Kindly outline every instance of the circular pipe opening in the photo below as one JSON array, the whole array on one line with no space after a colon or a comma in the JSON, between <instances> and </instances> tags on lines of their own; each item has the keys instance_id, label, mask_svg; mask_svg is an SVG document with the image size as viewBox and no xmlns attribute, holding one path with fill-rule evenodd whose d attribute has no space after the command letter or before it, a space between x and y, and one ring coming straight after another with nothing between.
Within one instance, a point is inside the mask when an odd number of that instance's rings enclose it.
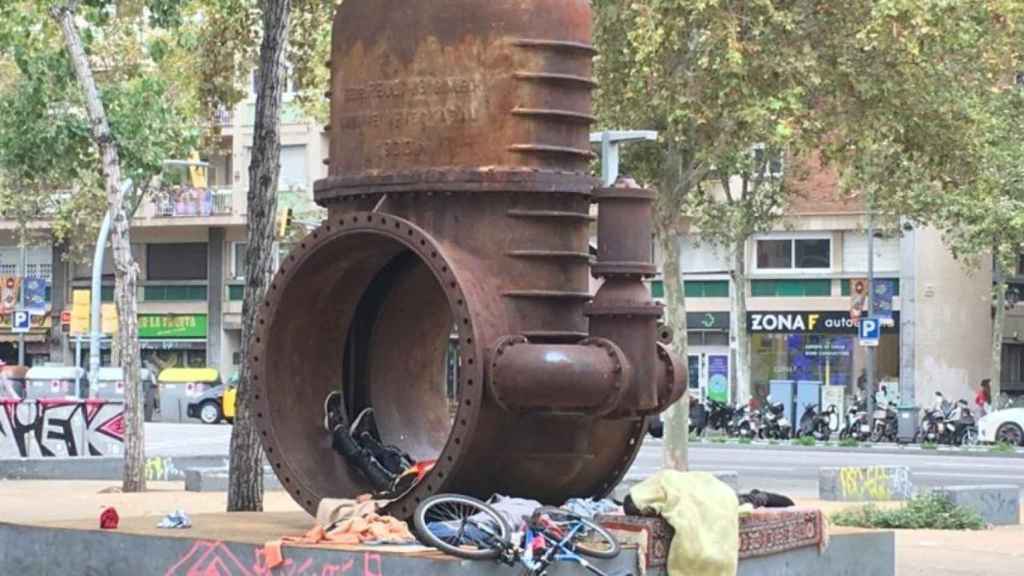
<instances>
[{"instance_id":1,"label":"circular pipe opening","mask_svg":"<svg viewBox=\"0 0 1024 576\"><path fill-rule=\"evenodd\" d=\"M370 214L332 222L332 231L321 227L290 254L275 279L260 312L249 362L254 390L256 420L270 462L296 500L312 514L322 497L351 497L369 491L371 485L332 448L330 434L323 428L323 401L331 390L341 390L350 422L363 408L372 406L383 443L394 444L417 460L437 460L434 470L409 493L392 505L401 515L401 507L442 489L467 435L475 425L481 389L466 383L482 381L470 312L452 263L447 261L440 247L425 232L401 219Z\"/></svg>"}]
</instances>

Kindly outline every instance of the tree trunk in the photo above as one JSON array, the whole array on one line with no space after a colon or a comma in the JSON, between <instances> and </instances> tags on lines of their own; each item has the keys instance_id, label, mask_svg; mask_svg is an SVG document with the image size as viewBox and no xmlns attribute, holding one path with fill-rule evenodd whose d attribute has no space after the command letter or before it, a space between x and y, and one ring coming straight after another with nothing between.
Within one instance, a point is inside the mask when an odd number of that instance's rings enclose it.
<instances>
[{"instance_id":1,"label":"tree trunk","mask_svg":"<svg viewBox=\"0 0 1024 576\"><path fill-rule=\"evenodd\" d=\"M745 267L746 236L734 245L733 269L731 273L732 284L730 288L731 308L731 341L735 351L733 371L736 384L734 402L745 404L750 400L753 394L750 381L749 338L746 323L747 310L746 291L747 279Z\"/></svg>"},{"instance_id":2,"label":"tree trunk","mask_svg":"<svg viewBox=\"0 0 1024 576\"><path fill-rule=\"evenodd\" d=\"M666 304L666 323L673 332L673 350L683 362L684 366L688 366L685 297L680 265L679 235L673 230L659 230L659 239L664 253L663 276ZM666 411L663 417L665 421L664 437L664 468L684 471L688 469L689 392L688 388L686 393Z\"/></svg>"},{"instance_id":3,"label":"tree trunk","mask_svg":"<svg viewBox=\"0 0 1024 576\"><path fill-rule=\"evenodd\" d=\"M50 14L61 28L67 51L84 98L93 136L100 153L108 208L112 216L111 241L115 274L115 299L119 322L117 340L120 365L124 372L125 395L124 418L124 447L125 453L122 491L127 492L145 491L143 405L139 381L140 361L137 318L137 289L139 269L131 254L130 220L125 210L125 190L123 186L118 148L110 130L103 104L99 96L88 59L85 53L75 19L75 1L68 4L51 7Z\"/></svg>"},{"instance_id":4,"label":"tree trunk","mask_svg":"<svg viewBox=\"0 0 1024 576\"><path fill-rule=\"evenodd\" d=\"M288 35L291 0L261 0L263 31L257 74L257 92L253 141L249 171L249 185L247 197L248 222L246 260L246 278L242 316L242 357L247 360L241 364L236 402L236 413L230 444L228 511L261 511L263 506L263 468L262 447L253 421L252 398L247 363L258 303L263 300L273 274L274 226L276 216L278 179L280 170L280 112L283 88L282 79Z\"/></svg>"},{"instance_id":5,"label":"tree trunk","mask_svg":"<svg viewBox=\"0 0 1024 576\"><path fill-rule=\"evenodd\" d=\"M994 289L996 297L993 325L992 348L992 363L990 389L991 393L990 402L993 408L997 408L997 403L1001 390L1001 368L1004 331L1006 312L1006 297L1008 285L1001 271L997 269L997 283Z\"/></svg>"}]
</instances>

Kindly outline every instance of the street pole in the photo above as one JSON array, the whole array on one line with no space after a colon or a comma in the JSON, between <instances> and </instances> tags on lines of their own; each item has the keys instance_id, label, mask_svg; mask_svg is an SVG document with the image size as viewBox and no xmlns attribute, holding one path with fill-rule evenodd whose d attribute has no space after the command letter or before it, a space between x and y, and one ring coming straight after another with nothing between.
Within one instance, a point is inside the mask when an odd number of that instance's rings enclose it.
<instances>
[{"instance_id":1,"label":"street pole","mask_svg":"<svg viewBox=\"0 0 1024 576\"><path fill-rule=\"evenodd\" d=\"M27 271L27 248L25 238L25 229L22 227L19 244L20 249L19 262L19 271L18 275L20 279L19 290L19 304L18 309L25 310L25 294ZM25 333L18 333L18 366L25 366Z\"/></svg>"},{"instance_id":2,"label":"street pole","mask_svg":"<svg viewBox=\"0 0 1024 576\"><path fill-rule=\"evenodd\" d=\"M874 298L874 216L873 193L869 193L868 197L867 224L868 273L867 284L867 316L872 319L875 315ZM867 346L866 351L866 380L868 397L867 402L867 409L869 421L873 430L874 424L875 395L876 383L876 356L877 346Z\"/></svg>"},{"instance_id":3,"label":"street pole","mask_svg":"<svg viewBox=\"0 0 1024 576\"><path fill-rule=\"evenodd\" d=\"M605 131L590 134L590 143L601 145L601 174L602 186L609 187L614 184L619 175L619 148L621 144L638 141L656 141L659 134L655 131Z\"/></svg>"},{"instance_id":4,"label":"street pole","mask_svg":"<svg viewBox=\"0 0 1024 576\"><path fill-rule=\"evenodd\" d=\"M89 366L88 378L90 390L89 395L93 395L96 389L100 364L101 316L101 307L102 273L105 249L111 228L111 214L108 210L105 216L100 228L95 248L92 271L90 301L90 333Z\"/></svg>"}]
</instances>

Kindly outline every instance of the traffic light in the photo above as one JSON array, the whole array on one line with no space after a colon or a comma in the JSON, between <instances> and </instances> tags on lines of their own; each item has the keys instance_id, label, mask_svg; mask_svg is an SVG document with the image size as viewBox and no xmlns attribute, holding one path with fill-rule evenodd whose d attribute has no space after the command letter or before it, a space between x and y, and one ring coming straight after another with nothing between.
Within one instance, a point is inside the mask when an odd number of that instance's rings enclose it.
<instances>
[{"instance_id":1,"label":"traffic light","mask_svg":"<svg viewBox=\"0 0 1024 576\"><path fill-rule=\"evenodd\" d=\"M286 208L279 211L277 216L276 229L276 237L279 239L284 238L287 232L288 226L292 223L292 208Z\"/></svg>"}]
</instances>

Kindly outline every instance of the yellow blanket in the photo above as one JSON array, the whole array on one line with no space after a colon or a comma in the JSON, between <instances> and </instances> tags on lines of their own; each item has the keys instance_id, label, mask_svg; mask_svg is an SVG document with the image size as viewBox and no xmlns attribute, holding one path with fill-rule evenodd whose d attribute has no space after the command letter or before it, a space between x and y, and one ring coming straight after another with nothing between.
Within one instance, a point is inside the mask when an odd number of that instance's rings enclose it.
<instances>
[{"instance_id":1,"label":"yellow blanket","mask_svg":"<svg viewBox=\"0 0 1024 576\"><path fill-rule=\"evenodd\" d=\"M651 510L661 515L675 530L668 556L668 572L670 576L734 576L737 572L739 540L739 506L735 491L709 473L663 470L634 486L629 493L639 510Z\"/></svg>"}]
</instances>

